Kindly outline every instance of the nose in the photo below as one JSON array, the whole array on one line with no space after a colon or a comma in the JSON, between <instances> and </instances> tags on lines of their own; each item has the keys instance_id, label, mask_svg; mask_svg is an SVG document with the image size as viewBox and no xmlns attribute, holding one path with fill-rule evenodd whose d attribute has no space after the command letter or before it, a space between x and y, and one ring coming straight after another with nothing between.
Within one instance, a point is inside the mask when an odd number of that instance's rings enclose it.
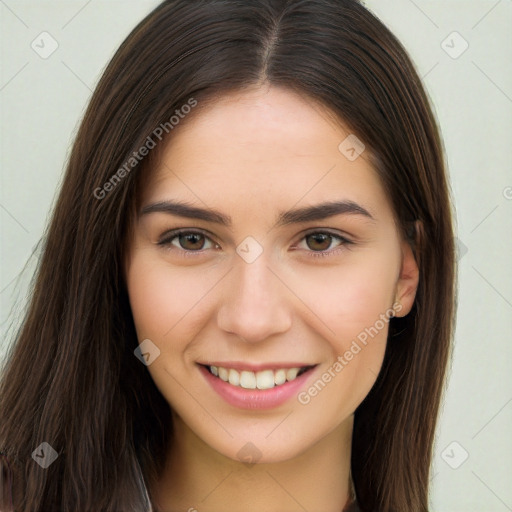
<instances>
[{"instance_id":1,"label":"nose","mask_svg":"<svg viewBox=\"0 0 512 512\"><path fill-rule=\"evenodd\" d=\"M219 328L228 333L234 334L251 343L262 341L274 335L283 333L290 329L292 321L290 305L287 295L288 291L268 266L268 261L263 255L250 264L239 258L235 261L233 270L229 274L228 278L224 284L222 296L222 304L218 311L217 321Z\"/></svg>"}]
</instances>

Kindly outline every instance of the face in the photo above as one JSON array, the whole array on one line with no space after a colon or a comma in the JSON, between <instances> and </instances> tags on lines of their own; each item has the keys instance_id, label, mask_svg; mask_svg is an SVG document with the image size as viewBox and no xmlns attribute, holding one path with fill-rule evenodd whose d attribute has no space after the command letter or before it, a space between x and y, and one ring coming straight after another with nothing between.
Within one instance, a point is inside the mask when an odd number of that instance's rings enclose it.
<instances>
[{"instance_id":1,"label":"face","mask_svg":"<svg viewBox=\"0 0 512 512\"><path fill-rule=\"evenodd\" d=\"M166 146L159 168L154 169L144 188L141 207L127 256L126 279L138 338L150 355L149 373L172 408L176 431L189 433L207 448L237 461L247 456L262 462L284 461L299 455L351 420L353 413L374 384L383 360L390 316L405 316L412 306L417 283L417 268L409 246L400 239L390 203L365 151L359 156L343 143L351 132L311 101L281 88L259 88L224 97L180 126Z\"/></svg>"}]
</instances>

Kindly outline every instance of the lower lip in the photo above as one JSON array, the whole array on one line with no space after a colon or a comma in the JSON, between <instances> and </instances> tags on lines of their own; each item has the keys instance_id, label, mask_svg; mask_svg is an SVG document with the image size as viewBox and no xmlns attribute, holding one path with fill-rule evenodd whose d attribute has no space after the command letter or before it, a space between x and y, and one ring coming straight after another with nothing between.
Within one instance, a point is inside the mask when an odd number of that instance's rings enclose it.
<instances>
[{"instance_id":1,"label":"lower lip","mask_svg":"<svg viewBox=\"0 0 512 512\"><path fill-rule=\"evenodd\" d=\"M314 369L312 368L293 380L266 390L250 389L245 389L240 387L234 386L211 374L206 367L199 365L199 369L207 381L216 392L228 403L233 406L244 409L269 409L277 407L284 403L292 397L297 395L300 389L311 375Z\"/></svg>"}]
</instances>

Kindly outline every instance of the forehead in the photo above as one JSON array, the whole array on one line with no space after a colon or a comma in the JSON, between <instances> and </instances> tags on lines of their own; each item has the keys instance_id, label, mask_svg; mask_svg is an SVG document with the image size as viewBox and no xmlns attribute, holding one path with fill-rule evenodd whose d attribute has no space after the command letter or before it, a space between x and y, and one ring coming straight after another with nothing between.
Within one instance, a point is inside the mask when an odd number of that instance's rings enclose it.
<instances>
[{"instance_id":1,"label":"forehead","mask_svg":"<svg viewBox=\"0 0 512 512\"><path fill-rule=\"evenodd\" d=\"M144 187L143 202L165 200L171 198L221 207L237 212L255 213L264 207L273 211L301 203L307 204L327 200L349 200L366 203L370 210L389 208L380 180L370 161L368 151L346 153L346 146L353 143L353 136L348 128L324 107L287 89L262 87L225 96L203 108L199 105L192 116L183 123L166 143L159 162Z\"/></svg>"}]
</instances>

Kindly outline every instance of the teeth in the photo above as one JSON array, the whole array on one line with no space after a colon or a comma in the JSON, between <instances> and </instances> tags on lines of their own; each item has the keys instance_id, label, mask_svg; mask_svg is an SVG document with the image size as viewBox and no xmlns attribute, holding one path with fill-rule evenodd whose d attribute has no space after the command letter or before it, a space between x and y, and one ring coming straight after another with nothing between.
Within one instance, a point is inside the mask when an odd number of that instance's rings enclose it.
<instances>
[{"instance_id":1,"label":"teeth","mask_svg":"<svg viewBox=\"0 0 512 512\"><path fill-rule=\"evenodd\" d=\"M286 377L288 381L294 380L297 376L298 372L299 372L300 368L290 368L292 369L288 369L286 373Z\"/></svg>"},{"instance_id":2,"label":"teeth","mask_svg":"<svg viewBox=\"0 0 512 512\"><path fill-rule=\"evenodd\" d=\"M230 369L229 372L229 383L235 386L239 386L240 382L240 374L236 371L232 369Z\"/></svg>"},{"instance_id":3,"label":"teeth","mask_svg":"<svg viewBox=\"0 0 512 512\"><path fill-rule=\"evenodd\" d=\"M258 389L269 389L274 387L274 372L271 370L267 370L256 373L256 384Z\"/></svg>"},{"instance_id":4,"label":"teeth","mask_svg":"<svg viewBox=\"0 0 512 512\"><path fill-rule=\"evenodd\" d=\"M229 378L228 370L222 367L219 367L218 370L218 375L220 379L227 382Z\"/></svg>"},{"instance_id":5,"label":"teeth","mask_svg":"<svg viewBox=\"0 0 512 512\"><path fill-rule=\"evenodd\" d=\"M257 382L255 373L250 371L242 371L240 374L240 378L239 382L240 386L246 389L254 389L256 388L256 384ZM236 373L239 373L235 370L229 370Z\"/></svg>"},{"instance_id":6,"label":"teeth","mask_svg":"<svg viewBox=\"0 0 512 512\"><path fill-rule=\"evenodd\" d=\"M294 380L300 372L302 374L305 368L295 368L272 370L265 370L257 372L247 371L238 371L234 369L229 369L221 367L209 366L210 372L224 381L234 386L246 389L261 389L259 390L269 389L284 384L285 382Z\"/></svg>"},{"instance_id":7,"label":"teeth","mask_svg":"<svg viewBox=\"0 0 512 512\"><path fill-rule=\"evenodd\" d=\"M286 370L283 369L277 370L274 375L274 381L275 385L280 385L285 383L286 381Z\"/></svg>"}]
</instances>

